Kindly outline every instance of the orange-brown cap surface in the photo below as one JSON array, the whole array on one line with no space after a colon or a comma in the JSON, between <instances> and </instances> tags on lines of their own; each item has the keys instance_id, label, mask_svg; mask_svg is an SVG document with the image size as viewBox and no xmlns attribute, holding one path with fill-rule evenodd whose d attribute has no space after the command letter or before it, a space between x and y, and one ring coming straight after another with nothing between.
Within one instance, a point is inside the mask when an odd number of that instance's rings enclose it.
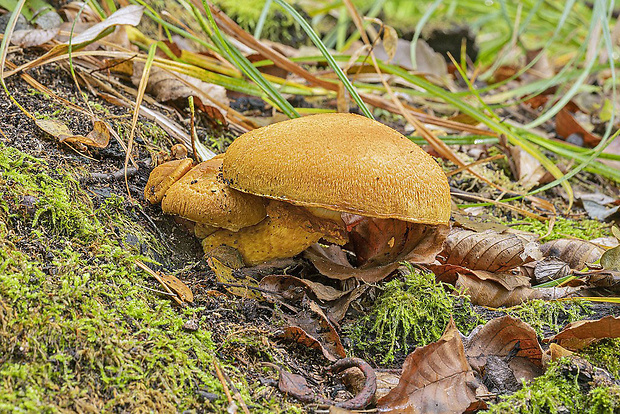
<instances>
[{"instance_id":1,"label":"orange-brown cap surface","mask_svg":"<svg viewBox=\"0 0 620 414\"><path fill-rule=\"evenodd\" d=\"M291 202L298 205L319 207L377 218L394 218L412 222L432 224L448 224L450 213L450 194L447 178L438 164L418 146L393 129L368 118L351 114L320 114L289 120L251 131L237 138L224 155L223 176L231 187L248 193Z\"/></svg>"},{"instance_id":2,"label":"orange-brown cap surface","mask_svg":"<svg viewBox=\"0 0 620 414\"><path fill-rule=\"evenodd\" d=\"M237 191L229 187L218 177L222 163L222 159L218 157L201 163L186 174L166 191L162 201L162 210L167 213L176 214L193 221L208 224L214 227L220 227L234 231L256 224L265 218L266 212L263 200L259 197Z\"/></svg>"}]
</instances>

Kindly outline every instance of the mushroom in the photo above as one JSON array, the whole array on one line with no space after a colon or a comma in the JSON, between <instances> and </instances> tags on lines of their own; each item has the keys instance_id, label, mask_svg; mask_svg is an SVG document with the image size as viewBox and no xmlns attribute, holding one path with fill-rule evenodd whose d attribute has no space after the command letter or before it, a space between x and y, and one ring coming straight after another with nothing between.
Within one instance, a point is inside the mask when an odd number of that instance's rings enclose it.
<instances>
[{"instance_id":1,"label":"mushroom","mask_svg":"<svg viewBox=\"0 0 620 414\"><path fill-rule=\"evenodd\" d=\"M167 189L162 204L163 211L183 216L200 224L205 252L222 245L228 245L238 249L247 265L253 265L274 259L295 256L319 241L337 245L354 254L359 268L380 267L413 257L430 261L440 249L448 229L450 214L450 194L447 179L439 165L423 150L398 132L380 123L358 115L340 113L314 115L277 123L245 133L232 143L222 158L200 164ZM157 170L177 170L163 164L151 173L144 195L161 192L161 175Z\"/></svg>"}]
</instances>

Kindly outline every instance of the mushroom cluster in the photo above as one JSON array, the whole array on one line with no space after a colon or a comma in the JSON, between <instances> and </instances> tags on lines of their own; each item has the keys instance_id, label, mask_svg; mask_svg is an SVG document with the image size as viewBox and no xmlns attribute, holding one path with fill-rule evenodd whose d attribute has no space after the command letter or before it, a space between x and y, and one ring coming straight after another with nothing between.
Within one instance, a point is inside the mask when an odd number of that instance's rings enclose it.
<instances>
[{"instance_id":1,"label":"mushroom cluster","mask_svg":"<svg viewBox=\"0 0 620 414\"><path fill-rule=\"evenodd\" d=\"M150 175L144 195L151 203L161 203L164 212L178 215L195 222L195 235L201 239L205 252L224 245L236 248L249 266L280 258L292 257L315 245L310 257L315 262L327 261L326 272L342 267L363 271L407 260L423 262L434 258L447 234L450 214L450 197L447 179L441 168L426 152L396 131L376 121L354 114L320 114L281 122L245 133L234 141L225 153L193 167L190 159L170 161L155 168Z\"/></svg>"}]
</instances>

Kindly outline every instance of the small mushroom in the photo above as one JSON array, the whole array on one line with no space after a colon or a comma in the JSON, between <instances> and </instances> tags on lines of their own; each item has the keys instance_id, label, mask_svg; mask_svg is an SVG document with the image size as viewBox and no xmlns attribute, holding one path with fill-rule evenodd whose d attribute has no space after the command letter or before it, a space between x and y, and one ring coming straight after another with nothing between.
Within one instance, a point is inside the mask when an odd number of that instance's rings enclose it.
<instances>
[{"instance_id":1,"label":"small mushroom","mask_svg":"<svg viewBox=\"0 0 620 414\"><path fill-rule=\"evenodd\" d=\"M162 202L163 211L183 216L199 223L196 232L204 237L203 246L206 252L223 244L237 248L248 265L296 255L318 241L340 245L358 256L357 266L366 267L380 266L413 257L428 259L438 252L447 233L450 215L450 194L447 178L438 164L418 146L396 131L376 121L354 114L321 114L281 122L243 134L233 142L222 159L200 164L169 188ZM415 250L423 248L426 253L416 255Z\"/></svg>"}]
</instances>

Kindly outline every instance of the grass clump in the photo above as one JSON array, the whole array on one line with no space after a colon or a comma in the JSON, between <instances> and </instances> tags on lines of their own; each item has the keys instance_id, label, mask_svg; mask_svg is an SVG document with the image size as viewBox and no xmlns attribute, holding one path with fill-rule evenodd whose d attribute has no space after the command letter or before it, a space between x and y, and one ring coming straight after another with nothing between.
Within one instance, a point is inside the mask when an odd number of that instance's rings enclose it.
<instances>
[{"instance_id":1,"label":"grass clump","mask_svg":"<svg viewBox=\"0 0 620 414\"><path fill-rule=\"evenodd\" d=\"M0 145L0 412L176 412L188 409L224 410L227 400L203 401L197 391L203 389L222 396L220 383L210 371L215 346L208 331L185 332L182 324L199 310L175 311L168 300L159 297L141 287L148 283L144 274L136 269L134 260L143 259L138 253L139 246L122 246L125 226L112 220L116 214L105 205L96 211L75 180L61 171L54 171L43 162L24 154L13 148Z\"/></svg>"},{"instance_id":2,"label":"grass clump","mask_svg":"<svg viewBox=\"0 0 620 414\"><path fill-rule=\"evenodd\" d=\"M605 369L615 377L620 379L620 338L606 338L590 345L579 352L579 354L594 365Z\"/></svg>"},{"instance_id":3,"label":"grass clump","mask_svg":"<svg viewBox=\"0 0 620 414\"><path fill-rule=\"evenodd\" d=\"M601 237L606 237L611 235L608 226L595 220L586 219L582 220L573 220L560 217L557 217L553 230L550 235L541 239L541 243L568 237L567 236L585 240L590 240ZM535 233L542 237L548 232L548 224L525 216L522 221L526 223L512 226L515 229Z\"/></svg>"},{"instance_id":4,"label":"grass clump","mask_svg":"<svg viewBox=\"0 0 620 414\"><path fill-rule=\"evenodd\" d=\"M558 333L566 324L584 319L587 315L592 314L590 303L582 300L561 301L547 301L536 299L522 303L523 304L500 310L513 317L521 320L532 326L540 337Z\"/></svg>"},{"instance_id":5,"label":"grass clump","mask_svg":"<svg viewBox=\"0 0 620 414\"><path fill-rule=\"evenodd\" d=\"M565 359L551 364L543 375L524 385L522 389L510 395L502 397L500 402L492 405L483 413L492 414L509 414L518 413L522 414L541 413L601 414L611 414L620 411L620 387L614 386L598 386L588 389L582 389L577 380L579 374L578 370L567 369L570 363Z\"/></svg>"},{"instance_id":6,"label":"grass clump","mask_svg":"<svg viewBox=\"0 0 620 414\"><path fill-rule=\"evenodd\" d=\"M352 341L354 350L363 354L372 353L368 356L374 359L383 354L382 363L389 363L394 361L396 353L405 353L417 346L424 346L439 339L452 315L461 333L468 334L480 321L480 317L474 312L468 297L451 295L446 289L451 287L443 283L435 281L435 277L432 273L420 272L407 263L408 273L385 284L382 293L369 313L354 323L343 328Z\"/></svg>"}]
</instances>

